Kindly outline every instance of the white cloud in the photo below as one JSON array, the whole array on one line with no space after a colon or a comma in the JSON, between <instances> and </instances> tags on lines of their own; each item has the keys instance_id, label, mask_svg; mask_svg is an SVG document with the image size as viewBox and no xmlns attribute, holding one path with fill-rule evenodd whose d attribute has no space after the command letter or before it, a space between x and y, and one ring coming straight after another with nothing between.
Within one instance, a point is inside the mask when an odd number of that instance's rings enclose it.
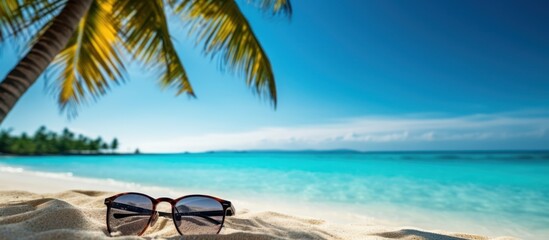
<instances>
[{"instance_id":1,"label":"white cloud","mask_svg":"<svg viewBox=\"0 0 549 240\"><path fill-rule=\"evenodd\" d=\"M153 152L169 152L223 150L284 149L292 150L303 149L336 149L345 148L361 150L371 150L412 149L416 148L425 149L440 149L459 148L459 142L465 147L476 142L481 142L485 145L478 145L479 149L488 146L499 146L504 147L517 141L527 139L521 148L530 148L549 147L544 141L549 139L549 117L532 117L505 115L469 115L471 116L429 118L425 117L405 118L375 117L366 117L342 120L334 123L303 126L281 127L269 127L243 132L207 133L200 135L188 136L172 139L143 142L136 144L143 150ZM534 141L535 145L527 145ZM490 143L503 143L496 145Z\"/></svg>"}]
</instances>

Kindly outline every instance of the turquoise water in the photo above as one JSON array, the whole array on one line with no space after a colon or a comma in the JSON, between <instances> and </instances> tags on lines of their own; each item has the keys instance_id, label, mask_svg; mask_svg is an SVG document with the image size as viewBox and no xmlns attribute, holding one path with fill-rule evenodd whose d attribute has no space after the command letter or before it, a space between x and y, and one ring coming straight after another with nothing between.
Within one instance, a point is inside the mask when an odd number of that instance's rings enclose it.
<instances>
[{"instance_id":1,"label":"turquoise water","mask_svg":"<svg viewBox=\"0 0 549 240\"><path fill-rule=\"evenodd\" d=\"M346 206L345 211L377 217L412 226L428 228L433 226L450 231L470 231L494 236L509 235L529 239L544 239L549 230L549 152L511 152L507 153L483 152L392 153L314 152L257 152L239 153L214 153L158 155L18 157L0 158L0 165L18 166L30 171L69 172L75 176L112 179L148 185L169 187L175 189L192 189L203 192L211 192L255 198L266 198L298 205L319 204ZM436 216L435 220L426 216Z\"/></svg>"}]
</instances>

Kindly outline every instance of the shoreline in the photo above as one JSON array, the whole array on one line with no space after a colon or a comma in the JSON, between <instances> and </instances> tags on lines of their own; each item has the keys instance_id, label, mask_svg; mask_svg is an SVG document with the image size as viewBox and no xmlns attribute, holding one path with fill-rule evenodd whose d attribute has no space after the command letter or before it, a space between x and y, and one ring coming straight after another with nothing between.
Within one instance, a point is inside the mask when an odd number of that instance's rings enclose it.
<instances>
[{"instance_id":1,"label":"shoreline","mask_svg":"<svg viewBox=\"0 0 549 240\"><path fill-rule=\"evenodd\" d=\"M347 149L332 149L316 150L312 149L290 150L268 149L259 149L255 150L220 150L196 151L166 152L141 152L137 153L131 152L110 152L102 153L98 152L92 153L67 153L45 154L12 154L0 153L0 158L5 157L26 157L61 156L121 156L144 155L173 155L196 154L207 154L240 153L281 153L298 154L302 153L306 154L313 153L330 153L339 154L343 153L354 154L423 154L480 154L484 153L489 154L507 154L526 153L549 154L549 149L525 149L507 150L503 149L457 150L412 150L374 151Z\"/></svg>"},{"instance_id":2,"label":"shoreline","mask_svg":"<svg viewBox=\"0 0 549 240\"><path fill-rule=\"evenodd\" d=\"M425 230L416 227L400 226L390 222L366 216L348 216L342 211L339 216L335 215L321 214L313 216L304 209L281 204L277 205L264 204L248 200L230 198L237 210L235 221L243 221L248 223L237 227L229 220L225 230L220 233L228 239L239 236L243 239L255 239L258 235L268 240L278 236L270 230L277 229L286 229L288 233L297 232L314 235L302 235L303 239L307 236L316 236L320 239L395 239L415 237L421 237L429 239L516 239L509 237L502 237L492 238L478 235L458 233L436 230ZM90 191L97 195L104 197L114 193L133 191L143 192L152 196L180 196L197 192L179 191L167 188L128 183L109 179L98 179L78 177L67 173L30 172L20 168L0 165L0 190L4 196L12 196L12 199L0 198L0 211L7 206L14 204L13 197L18 195L17 202L45 197L69 203L75 199L79 202L102 202L103 199L80 193ZM95 218L104 219L104 205L94 205ZM269 222L271 227L259 227L249 231L259 220ZM146 236L157 236L170 237L172 233L161 231ZM103 228L104 223L98 222L94 226L95 230ZM292 239L301 238L290 234L280 239ZM75 232L76 236L84 237L81 232ZM86 211L78 206L75 211ZM293 225L299 226L299 229L291 229ZM348 217L347 221L342 221L343 217ZM0 223L0 235L2 235L2 227ZM94 238L102 234L95 233ZM250 238L249 234L255 236ZM70 196L67 201L66 196Z\"/></svg>"}]
</instances>

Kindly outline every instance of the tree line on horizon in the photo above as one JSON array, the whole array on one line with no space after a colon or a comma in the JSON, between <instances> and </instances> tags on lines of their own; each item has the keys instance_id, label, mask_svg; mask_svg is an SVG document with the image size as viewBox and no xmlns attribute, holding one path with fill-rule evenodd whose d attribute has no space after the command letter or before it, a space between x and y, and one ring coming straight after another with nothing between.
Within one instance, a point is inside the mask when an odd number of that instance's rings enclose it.
<instances>
[{"instance_id":1,"label":"tree line on horizon","mask_svg":"<svg viewBox=\"0 0 549 240\"><path fill-rule=\"evenodd\" d=\"M3 154L26 155L38 155L61 154L95 154L113 152L118 148L118 141L116 137L109 143L104 141L101 137L93 138L88 137L81 134L77 135L66 128L60 133L48 130L45 126L42 126L31 136L24 132L17 136L11 134L12 130L0 130L0 153Z\"/></svg>"}]
</instances>

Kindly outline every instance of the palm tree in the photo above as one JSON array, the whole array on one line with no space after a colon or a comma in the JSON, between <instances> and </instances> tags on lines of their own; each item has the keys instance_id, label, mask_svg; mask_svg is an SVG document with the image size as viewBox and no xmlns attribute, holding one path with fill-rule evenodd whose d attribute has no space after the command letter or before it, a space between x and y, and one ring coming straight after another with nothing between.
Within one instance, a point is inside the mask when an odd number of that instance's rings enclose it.
<instances>
[{"instance_id":1,"label":"palm tree","mask_svg":"<svg viewBox=\"0 0 549 240\"><path fill-rule=\"evenodd\" d=\"M117 138L114 138L111 143L110 146L112 152L113 154L118 147L118 143L119 145Z\"/></svg>"},{"instance_id":2,"label":"palm tree","mask_svg":"<svg viewBox=\"0 0 549 240\"><path fill-rule=\"evenodd\" d=\"M24 47L26 53L0 84L0 124L19 99L45 70L50 65L55 80L53 88L62 111L68 107L72 110L80 104L105 94L111 86L125 81L125 57L129 56L159 73L159 80L161 87L171 87L177 89L177 95L184 94L194 97L195 95L183 65L174 47L168 27L168 14L173 15L180 19L189 31L189 36L194 37L197 44L202 46L206 56L218 59L221 66L244 76L248 86L252 86L256 93L268 95L275 107L277 100L274 74L268 58L235 0L126 0L122 1L110 0L1 0L0 5L0 44L9 39L16 39L28 42ZM275 15L291 16L291 6L289 0L242 0L243 3L252 3L262 10Z\"/></svg>"}]
</instances>

